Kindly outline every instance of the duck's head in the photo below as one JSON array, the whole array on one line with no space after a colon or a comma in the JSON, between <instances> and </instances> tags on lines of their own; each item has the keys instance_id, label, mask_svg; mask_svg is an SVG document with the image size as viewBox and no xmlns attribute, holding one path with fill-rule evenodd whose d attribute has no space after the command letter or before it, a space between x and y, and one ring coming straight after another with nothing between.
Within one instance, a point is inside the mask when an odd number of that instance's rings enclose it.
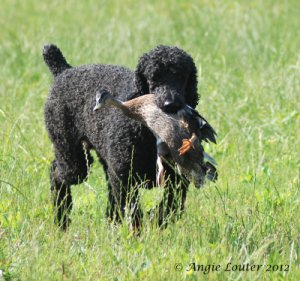
<instances>
[{"instance_id":1,"label":"duck's head","mask_svg":"<svg viewBox=\"0 0 300 281\"><path fill-rule=\"evenodd\" d=\"M104 89L102 89L96 93L96 104L93 110L93 111L97 111L99 109L103 107L107 104L107 102L113 98L110 92Z\"/></svg>"}]
</instances>

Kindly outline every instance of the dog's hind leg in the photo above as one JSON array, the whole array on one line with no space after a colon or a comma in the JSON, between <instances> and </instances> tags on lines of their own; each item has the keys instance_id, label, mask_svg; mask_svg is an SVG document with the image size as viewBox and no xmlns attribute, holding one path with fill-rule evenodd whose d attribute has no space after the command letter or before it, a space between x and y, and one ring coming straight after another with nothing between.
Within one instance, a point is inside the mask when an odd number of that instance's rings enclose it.
<instances>
[{"instance_id":1,"label":"dog's hind leg","mask_svg":"<svg viewBox=\"0 0 300 281\"><path fill-rule=\"evenodd\" d=\"M87 148L86 150L82 143L80 143L76 145L75 144L72 153L68 153L66 156L67 150L62 149L59 145L59 149L55 147L56 160L52 162L50 171L51 191L53 203L57 213L57 222L60 227L65 231L70 222L69 215L70 210L71 212L72 204L71 185L82 183L87 177L89 168L93 160Z\"/></svg>"},{"instance_id":2,"label":"dog's hind leg","mask_svg":"<svg viewBox=\"0 0 300 281\"><path fill-rule=\"evenodd\" d=\"M58 174L60 174L57 162L57 160L53 160L51 164L50 171L51 193L53 204L56 210L56 223L65 231L70 222L69 213L72 207L72 197L71 192L70 185L64 181L63 177Z\"/></svg>"},{"instance_id":3,"label":"dog's hind leg","mask_svg":"<svg viewBox=\"0 0 300 281\"><path fill-rule=\"evenodd\" d=\"M83 182L88 174L89 167L93 161L89 151L89 142L80 135L74 124L74 121L71 113L65 105L59 100L55 98L50 98L47 102L45 108L45 118L47 130L54 147L55 159L51 164L50 175L51 189L52 199L57 212L57 222L62 229L66 229L70 221L68 215L72 207L72 199L70 186ZM52 96L59 96L53 89Z\"/></svg>"}]
</instances>

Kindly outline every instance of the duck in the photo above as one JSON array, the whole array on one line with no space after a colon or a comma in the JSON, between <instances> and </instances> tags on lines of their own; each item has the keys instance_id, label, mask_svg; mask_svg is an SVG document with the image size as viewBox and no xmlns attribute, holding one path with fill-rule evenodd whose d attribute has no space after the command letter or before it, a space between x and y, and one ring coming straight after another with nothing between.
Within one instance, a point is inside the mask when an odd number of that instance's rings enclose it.
<instances>
[{"instance_id":1,"label":"duck","mask_svg":"<svg viewBox=\"0 0 300 281\"><path fill-rule=\"evenodd\" d=\"M132 100L122 101L116 98L107 89L102 89L96 93L96 104L93 110L95 112L104 107L112 107L120 109L124 115L141 123L147 127L156 136L158 153L157 164L158 168L157 177L157 186L164 186L164 175L163 160L167 159L167 155L175 164L179 173L194 184L198 188L202 186L206 179L215 182L218 176L217 169L217 164L214 158L204 151L202 141L216 143L216 132L206 119L202 116L194 109L187 104L181 109L175 113L167 113L157 106L155 100L155 95L151 93L131 99Z\"/></svg>"}]
</instances>

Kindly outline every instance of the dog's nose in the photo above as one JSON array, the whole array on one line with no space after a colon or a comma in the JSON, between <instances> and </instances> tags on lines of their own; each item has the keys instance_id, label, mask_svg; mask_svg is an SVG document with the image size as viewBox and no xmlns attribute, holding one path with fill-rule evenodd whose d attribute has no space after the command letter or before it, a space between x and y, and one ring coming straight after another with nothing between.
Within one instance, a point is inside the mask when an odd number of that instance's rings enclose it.
<instances>
[{"instance_id":1,"label":"dog's nose","mask_svg":"<svg viewBox=\"0 0 300 281\"><path fill-rule=\"evenodd\" d=\"M180 109L182 108L182 104L179 101L167 100L164 103L164 111L170 113L175 113Z\"/></svg>"}]
</instances>

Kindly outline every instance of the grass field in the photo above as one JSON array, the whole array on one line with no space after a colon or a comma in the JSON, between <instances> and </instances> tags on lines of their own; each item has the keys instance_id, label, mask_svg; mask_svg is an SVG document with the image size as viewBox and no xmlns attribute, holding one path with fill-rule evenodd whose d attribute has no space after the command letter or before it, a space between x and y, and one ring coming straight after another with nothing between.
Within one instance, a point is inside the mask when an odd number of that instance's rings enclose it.
<instances>
[{"instance_id":1,"label":"grass field","mask_svg":"<svg viewBox=\"0 0 300 281\"><path fill-rule=\"evenodd\" d=\"M135 1L73 1L1 0L0 16L0 201L0 280L300 280L300 125L300 6L299 1L261 1L173 1L169 0ZM218 145L206 147L218 161L220 174L218 182L197 191L192 185L189 191L184 217L164 230L159 230L146 219L140 238L133 236L126 224L116 227L108 225L105 218L107 190L101 166L96 163L87 182L72 189L74 201L71 228L63 234L54 226L48 175L49 165L53 158L53 151L44 126L43 107L52 79L41 57L42 46L49 42L57 44L72 65L95 63L121 64L134 69L140 55L159 44L178 45L192 55L198 68L200 102L198 109L218 131ZM142 191L143 209L153 207L161 197L160 190ZM190 263L197 265L220 265L220 271L205 274L201 271L188 270ZM234 271L236 264L264 265L258 271ZM233 271L225 271L228 263Z\"/></svg>"}]
</instances>

